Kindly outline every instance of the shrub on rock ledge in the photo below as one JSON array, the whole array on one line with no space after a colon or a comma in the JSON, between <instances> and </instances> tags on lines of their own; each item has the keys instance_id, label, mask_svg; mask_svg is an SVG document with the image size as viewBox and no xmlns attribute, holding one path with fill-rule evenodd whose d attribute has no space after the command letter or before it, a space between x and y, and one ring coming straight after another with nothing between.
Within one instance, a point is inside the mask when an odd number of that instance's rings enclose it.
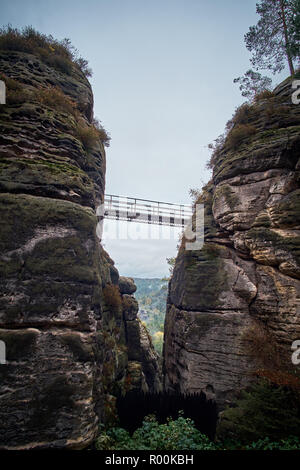
<instances>
[{"instance_id":1,"label":"shrub on rock ledge","mask_svg":"<svg viewBox=\"0 0 300 470\"><path fill-rule=\"evenodd\" d=\"M246 391L242 392L241 397L236 403L235 407L226 409L221 415L221 419L217 428L217 439L223 441L227 439L232 440L237 440L243 443L247 443L261 439L269 438L274 441L300 435L300 406L299 395L290 388L285 386L280 386L270 383L270 381L261 380Z\"/></svg>"},{"instance_id":2,"label":"shrub on rock ledge","mask_svg":"<svg viewBox=\"0 0 300 470\"><path fill-rule=\"evenodd\" d=\"M45 63L61 72L71 75L73 70L73 65L79 69L87 77L92 75L91 69L88 67L88 63L86 60L79 56L77 49L72 46L70 40L66 38L61 41L56 40L50 35L46 35L38 32L31 25L19 30L8 25L0 29L0 49L5 50L16 51L38 55L42 60Z\"/></svg>"}]
</instances>

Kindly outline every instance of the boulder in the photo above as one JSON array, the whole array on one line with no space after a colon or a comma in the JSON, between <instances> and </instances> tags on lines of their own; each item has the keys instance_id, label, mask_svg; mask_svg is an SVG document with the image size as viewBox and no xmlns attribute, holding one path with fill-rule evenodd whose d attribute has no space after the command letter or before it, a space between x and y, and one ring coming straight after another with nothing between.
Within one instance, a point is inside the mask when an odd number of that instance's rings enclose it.
<instances>
[{"instance_id":1,"label":"boulder","mask_svg":"<svg viewBox=\"0 0 300 470\"><path fill-rule=\"evenodd\" d=\"M135 286L134 281L132 278L120 276L119 281L119 286L121 295L122 294L129 294L129 295L133 294L136 290L136 284Z\"/></svg>"}]
</instances>

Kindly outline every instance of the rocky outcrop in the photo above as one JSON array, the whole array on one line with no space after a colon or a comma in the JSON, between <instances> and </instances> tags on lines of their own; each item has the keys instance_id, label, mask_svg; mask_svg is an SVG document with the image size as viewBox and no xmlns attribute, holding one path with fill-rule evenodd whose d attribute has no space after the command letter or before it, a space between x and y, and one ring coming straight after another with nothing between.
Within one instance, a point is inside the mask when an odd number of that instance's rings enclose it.
<instances>
[{"instance_id":1,"label":"rocky outcrop","mask_svg":"<svg viewBox=\"0 0 300 470\"><path fill-rule=\"evenodd\" d=\"M101 246L96 234L96 208L103 201L105 178L105 151L100 137L96 138L93 123L93 97L90 84L75 63L68 74L53 68L42 61L40 57L22 52L0 51L0 69L7 84L10 97L7 105L0 106L0 264L1 268L0 291L0 339L6 343L7 363L0 365L0 449L46 448L83 448L91 442L97 433L99 419L106 420L114 415L114 393L126 390L128 379L128 353L127 342L132 340L126 324L136 324L136 303L131 296L134 290L131 280L119 280L119 274L112 261ZM149 389L155 381L152 358L147 357L144 333L136 338L138 361ZM49 93L46 100L38 99L45 90Z\"/></svg>"},{"instance_id":2,"label":"rocky outcrop","mask_svg":"<svg viewBox=\"0 0 300 470\"><path fill-rule=\"evenodd\" d=\"M120 292L123 293L122 300L125 323L126 338L128 347L128 361L127 390L140 390L153 393L162 391L162 380L159 362L159 357L154 349L151 338L145 326L137 316L138 312L138 303L131 294L137 290L132 278L128 278L120 277L119 283L120 287Z\"/></svg>"},{"instance_id":3,"label":"rocky outcrop","mask_svg":"<svg viewBox=\"0 0 300 470\"><path fill-rule=\"evenodd\" d=\"M290 351L292 341L300 338L300 313L299 306L300 290L299 253L300 237L299 173L300 123L300 107L291 103L291 80L286 80L270 95L263 97L252 105L240 108L231 122L231 129L225 141L216 149L213 161L213 177L197 201L205 205L205 243L202 250L186 251L184 239L178 254L172 278L170 282L167 312L165 327L164 364L167 389L177 389L183 392L194 392L202 390L211 398L215 399L221 409L233 401L238 392L252 380L254 370L266 367L265 362L270 360L270 343L273 345L274 360L273 367L277 367L275 356L279 355L286 370L291 366ZM243 132L242 140L235 140ZM251 125L251 133L245 134Z\"/></svg>"},{"instance_id":4,"label":"rocky outcrop","mask_svg":"<svg viewBox=\"0 0 300 470\"><path fill-rule=\"evenodd\" d=\"M119 279L119 287L121 294L130 294L128 295L134 294L135 290L136 292L136 287L132 278L127 278L123 276L122 275Z\"/></svg>"}]
</instances>

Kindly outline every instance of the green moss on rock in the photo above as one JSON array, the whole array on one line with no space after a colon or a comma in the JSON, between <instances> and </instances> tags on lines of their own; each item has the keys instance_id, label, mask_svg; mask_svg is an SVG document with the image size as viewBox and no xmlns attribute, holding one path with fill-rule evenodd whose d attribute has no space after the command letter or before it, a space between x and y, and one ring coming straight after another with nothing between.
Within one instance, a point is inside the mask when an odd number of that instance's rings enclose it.
<instances>
[{"instance_id":1,"label":"green moss on rock","mask_svg":"<svg viewBox=\"0 0 300 470\"><path fill-rule=\"evenodd\" d=\"M300 264L300 236L282 236L273 230L266 227L257 227L250 229L247 235L248 237L256 242L256 241L272 247L276 250L277 249L283 250L291 254L294 258L298 265Z\"/></svg>"},{"instance_id":2,"label":"green moss on rock","mask_svg":"<svg viewBox=\"0 0 300 470\"><path fill-rule=\"evenodd\" d=\"M213 243L205 243L202 249L194 251L181 249L177 259L171 284L171 299L177 307L182 307L183 309L202 310L208 310L213 309L219 306L219 295L226 287L227 283L227 279L222 260L223 252L223 247Z\"/></svg>"},{"instance_id":3,"label":"green moss on rock","mask_svg":"<svg viewBox=\"0 0 300 470\"><path fill-rule=\"evenodd\" d=\"M215 198L217 201L220 197L224 197L225 200L227 205L229 206L231 210L234 210L236 206L237 206L239 202L239 198L238 197L232 190L230 186L230 185L225 184L221 186L218 186L215 192Z\"/></svg>"},{"instance_id":4,"label":"green moss on rock","mask_svg":"<svg viewBox=\"0 0 300 470\"><path fill-rule=\"evenodd\" d=\"M298 226L300 225L300 189L299 189L292 192L285 197L276 205L272 207L271 215L272 221L274 225L282 228L286 228Z\"/></svg>"}]
</instances>

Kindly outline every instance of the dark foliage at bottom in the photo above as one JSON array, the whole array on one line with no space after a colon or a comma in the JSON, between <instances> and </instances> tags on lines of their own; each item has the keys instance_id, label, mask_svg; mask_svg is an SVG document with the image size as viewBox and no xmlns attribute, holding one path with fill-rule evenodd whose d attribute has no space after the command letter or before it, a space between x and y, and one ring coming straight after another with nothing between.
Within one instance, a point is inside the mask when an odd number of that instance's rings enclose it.
<instances>
[{"instance_id":1,"label":"dark foliage at bottom","mask_svg":"<svg viewBox=\"0 0 300 470\"><path fill-rule=\"evenodd\" d=\"M197 429L202 433L213 439L216 431L217 415L217 408L215 403L211 400L207 400L204 393L186 395L179 393L160 393L154 394L138 392L130 392L123 396L121 394L117 399L117 410L121 427L132 433L142 425L144 417L150 414L155 414L158 423L165 423L168 417L177 419L179 411L183 411L184 416L193 420Z\"/></svg>"}]
</instances>

